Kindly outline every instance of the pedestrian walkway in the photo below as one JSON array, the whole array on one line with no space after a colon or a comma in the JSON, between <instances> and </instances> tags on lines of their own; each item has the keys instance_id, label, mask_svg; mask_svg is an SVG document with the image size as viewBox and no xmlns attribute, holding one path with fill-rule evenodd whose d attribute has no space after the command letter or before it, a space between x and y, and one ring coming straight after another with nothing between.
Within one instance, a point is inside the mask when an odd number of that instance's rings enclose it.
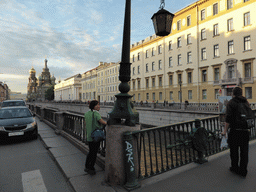
<instances>
[{"instance_id":1,"label":"pedestrian walkway","mask_svg":"<svg viewBox=\"0 0 256 192\"><path fill-rule=\"evenodd\" d=\"M134 190L134 192L165 192L169 191L174 192L240 192L252 192L256 191L256 184L255 180L256 176L256 141L250 142L249 157L248 174L246 179L232 173L228 170L230 163L229 150L215 155L208 158L209 162L202 165L200 165L193 163L147 179L140 182L141 186L139 189ZM96 175L92 176L84 172L84 166L86 155L83 153L61 135L57 135L54 130L44 123L38 120L39 134L42 141L61 170L68 181L76 192L91 192L95 191L100 192L125 192L126 190L120 186L109 186L104 180L104 170L96 165Z\"/></svg>"}]
</instances>

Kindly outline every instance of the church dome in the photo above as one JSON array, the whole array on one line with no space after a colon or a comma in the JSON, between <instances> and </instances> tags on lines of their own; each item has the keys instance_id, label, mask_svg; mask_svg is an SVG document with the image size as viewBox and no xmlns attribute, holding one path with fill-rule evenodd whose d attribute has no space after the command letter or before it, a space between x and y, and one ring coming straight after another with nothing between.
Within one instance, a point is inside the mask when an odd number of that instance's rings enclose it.
<instances>
[{"instance_id":1,"label":"church dome","mask_svg":"<svg viewBox=\"0 0 256 192\"><path fill-rule=\"evenodd\" d=\"M29 73L36 73L35 69L32 67L29 71Z\"/></svg>"}]
</instances>

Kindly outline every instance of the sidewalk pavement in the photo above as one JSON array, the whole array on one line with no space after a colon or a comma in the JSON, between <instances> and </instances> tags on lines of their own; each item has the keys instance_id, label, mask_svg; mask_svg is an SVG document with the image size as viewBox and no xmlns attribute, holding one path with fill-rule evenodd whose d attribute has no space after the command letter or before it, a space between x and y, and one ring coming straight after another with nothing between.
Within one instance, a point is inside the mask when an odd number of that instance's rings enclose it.
<instances>
[{"instance_id":1,"label":"sidewalk pavement","mask_svg":"<svg viewBox=\"0 0 256 192\"><path fill-rule=\"evenodd\" d=\"M250 142L249 157L248 174L246 178L242 178L239 176L234 174L229 171L230 163L229 151L225 151L208 158L209 162L202 165L192 163L153 177L140 181L141 187L133 191L136 192L165 192L169 191L174 192L241 192L252 192L256 191L256 184L255 180L256 176L256 141ZM51 156L57 164L69 183L76 192L127 192L122 186L109 186L104 180L104 170L97 165L95 166L97 174L92 176L84 172L84 167L86 156L82 151L77 148L70 142L60 135L55 134L54 130L43 122L38 120L39 135L46 148L48 149Z\"/></svg>"}]
</instances>

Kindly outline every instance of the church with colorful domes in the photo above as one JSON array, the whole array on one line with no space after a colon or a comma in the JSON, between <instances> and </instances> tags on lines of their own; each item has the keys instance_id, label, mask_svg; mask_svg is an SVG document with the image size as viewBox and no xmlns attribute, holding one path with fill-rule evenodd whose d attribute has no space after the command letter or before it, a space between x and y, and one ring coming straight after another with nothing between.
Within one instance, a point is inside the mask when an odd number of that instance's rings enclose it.
<instances>
[{"instance_id":1,"label":"church with colorful domes","mask_svg":"<svg viewBox=\"0 0 256 192\"><path fill-rule=\"evenodd\" d=\"M29 82L27 88L27 97L28 101L45 101L45 94L46 90L55 85L55 82L56 78L52 75L50 74L49 69L47 66L48 59L45 59L45 65L42 72L37 79L36 74L36 72L34 68L32 67L29 71L29 79L28 77Z\"/></svg>"}]
</instances>

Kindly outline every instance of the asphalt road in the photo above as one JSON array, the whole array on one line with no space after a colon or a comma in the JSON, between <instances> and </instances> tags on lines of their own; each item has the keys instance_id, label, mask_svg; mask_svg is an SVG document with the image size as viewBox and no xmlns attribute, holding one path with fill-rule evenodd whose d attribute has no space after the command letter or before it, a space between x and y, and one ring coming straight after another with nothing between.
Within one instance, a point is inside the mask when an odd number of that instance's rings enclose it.
<instances>
[{"instance_id":1,"label":"asphalt road","mask_svg":"<svg viewBox=\"0 0 256 192\"><path fill-rule=\"evenodd\" d=\"M0 192L62 192L74 192L70 186L66 181L64 177L52 159L40 140L38 139L36 140L31 140L27 141L25 140L17 142L0 143Z\"/></svg>"}]
</instances>

